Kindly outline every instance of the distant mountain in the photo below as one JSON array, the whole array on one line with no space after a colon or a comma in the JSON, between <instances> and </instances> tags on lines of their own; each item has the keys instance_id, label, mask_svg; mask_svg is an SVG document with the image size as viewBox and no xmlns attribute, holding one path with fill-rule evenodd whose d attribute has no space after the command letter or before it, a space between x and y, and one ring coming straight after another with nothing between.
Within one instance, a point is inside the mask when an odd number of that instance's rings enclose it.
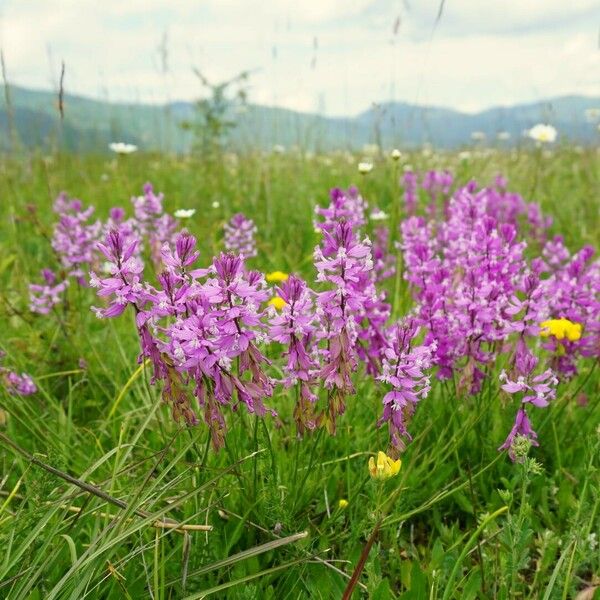
<instances>
[{"instance_id":1,"label":"distant mountain","mask_svg":"<svg viewBox=\"0 0 600 600\"><path fill-rule=\"evenodd\" d=\"M385 147L415 147L427 143L443 148L456 148L472 143L471 134L476 131L483 132L492 143L500 131L508 131L512 145L522 139L522 132L540 121L555 125L562 137L584 144L597 142L599 138L597 125L586 120L585 110L600 108L600 98L568 96L554 98L536 103L494 108L473 115L441 107L411 105L399 102L379 104L354 117L335 118L252 104L242 113L236 115L237 125L230 138L233 148L251 147L272 148L276 143L287 147L295 145L314 150L328 150L336 148L357 149L368 143L378 143ZM47 147L58 143L69 149L84 152L106 152L110 141L124 141L137 144L141 149L186 152L191 146L192 134L183 130L180 123L194 119L194 105L188 102L175 102L164 105L113 103L67 94L64 98L64 123L59 120L56 93L11 86L9 90L11 101L9 111L3 94L0 100L0 148L8 148L15 133L19 143L27 147Z\"/></svg>"}]
</instances>

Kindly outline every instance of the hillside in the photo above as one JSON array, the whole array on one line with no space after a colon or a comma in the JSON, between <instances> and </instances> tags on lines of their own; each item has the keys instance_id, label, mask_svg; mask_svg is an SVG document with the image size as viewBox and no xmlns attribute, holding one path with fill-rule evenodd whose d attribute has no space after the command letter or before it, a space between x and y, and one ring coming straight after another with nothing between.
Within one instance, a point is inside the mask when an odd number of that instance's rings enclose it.
<instances>
[{"instance_id":1,"label":"hillside","mask_svg":"<svg viewBox=\"0 0 600 600\"><path fill-rule=\"evenodd\" d=\"M231 146L271 148L275 143L286 146L297 145L308 149L359 148L368 143L379 142L384 146L415 147L427 142L441 148L455 148L470 144L472 131L481 131L492 141L500 130L511 134L510 143L518 143L524 130L541 121L553 123L562 136L580 143L592 143L599 138L596 125L586 120L585 110L600 107L600 98L568 96L549 99L542 102L489 109L473 115L435 106L417 106L399 102L379 104L354 117L336 118L298 112L281 108L250 104L245 112L236 116L238 124L232 135ZM27 147L46 147L59 142L68 149L86 152L105 152L109 141L122 140L137 144L141 149L183 152L190 148L191 134L182 130L180 122L194 119L193 103L177 102L165 105L115 103L67 94L64 99L65 121L60 123L55 93L10 86L12 111L10 118L21 144ZM0 100L0 147L8 149L10 141L9 118L4 95Z\"/></svg>"}]
</instances>

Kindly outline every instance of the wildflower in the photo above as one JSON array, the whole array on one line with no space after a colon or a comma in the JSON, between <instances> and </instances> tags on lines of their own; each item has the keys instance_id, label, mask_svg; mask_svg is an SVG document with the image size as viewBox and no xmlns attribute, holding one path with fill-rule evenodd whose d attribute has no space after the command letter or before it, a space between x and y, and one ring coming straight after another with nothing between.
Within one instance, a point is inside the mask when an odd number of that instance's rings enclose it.
<instances>
[{"instance_id":1,"label":"wildflower","mask_svg":"<svg viewBox=\"0 0 600 600\"><path fill-rule=\"evenodd\" d=\"M552 270L551 276L543 282L548 304L547 314L557 314L576 325L571 330L571 337L576 337L578 331L577 324L581 325L581 338L574 341L565 336L561 341L552 335L543 346L549 350L557 351L552 360L552 367L566 377L573 377L577 372L577 359L579 355L598 358L600 354L600 304L598 300L598 291L600 287L600 263L594 256L594 249L590 246L586 246ZM563 256L569 256L566 250Z\"/></svg>"},{"instance_id":2,"label":"wildflower","mask_svg":"<svg viewBox=\"0 0 600 600\"><path fill-rule=\"evenodd\" d=\"M270 364L254 344L264 339L260 320L263 315L259 310L259 305L267 299L266 283L262 274L245 270L243 257L227 254L222 254L214 259L209 271L213 276L200 288L208 303L219 310L214 311L207 309L206 318L210 317L214 322L216 337L214 341L218 358L222 356L225 366L239 356L239 374L250 371L250 381L243 381L224 372L216 372L215 397L222 403L230 403L234 388L239 398L247 407L250 412L264 415L266 410L261 400L272 395L273 389L271 380L262 370L262 364Z\"/></svg>"},{"instance_id":3,"label":"wildflower","mask_svg":"<svg viewBox=\"0 0 600 600\"><path fill-rule=\"evenodd\" d=\"M530 354L525 359L525 366L520 368L528 374L524 375L519 375L515 381L509 379L505 371L502 371L499 377L501 381L505 382L500 387L509 394L524 393L521 403L530 403L541 408L548 406L550 400L555 398L558 381L550 368L538 375L533 375L533 371L537 363L537 358Z\"/></svg>"},{"instance_id":4,"label":"wildflower","mask_svg":"<svg viewBox=\"0 0 600 600\"><path fill-rule=\"evenodd\" d=\"M114 152L118 154L123 155L134 153L138 150L137 146L133 144L121 142L114 142L109 144L109 149Z\"/></svg>"},{"instance_id":5,"label":"wildflower","mask_svg":"<svg viewBox=\"0 0 600 600\"><path fill-rule=\"evenodd\" d=\"M257 229L253 221L241 213L237 213L224 225L225 239L225 247L227 251L243 255L245 259L254 257L257 253L255 239L254 239Z\"/></svg>"},{"instance_id":6,"label":"wildflower","mask_svg":"<svg viewBox=\"0 0 600 600\"><path fill-rule=\"evenodd\" d=\"M141 275L143 271L143 264L134 256L139 240L133 240L125 245L123 236L116 230L112 230L107 235L104 243L98 243L98 248L106 258L111 265L111 276L105 279L99 278L94 272L90 272L90 286L98 288L98 295L102 297L112 297L109 306L104 309L92 307L97 316L103 318L109 318L116 317L123 313L128 304L137 305L143 291L141 280Z\"/></svg>"},{"instance_id":7,"label":"wildflower","mask_svg":"<svg viewBox=\"0 0 600 600\"><path fill-rule=\"evenodd\" d=\"M549 265L551 270L553 271L564 265L564 264L570 257L569 251L564 244L564 237L557 235L551 239L547 240L542 251L542 255L547 265Z\"/></svg>"},{"instance_id":8,"label":"wildflower","mask_svg":"<svg viewBox=\"0 0 600 600\"><path fill-rule=\"evenodd\" d=\"M199 252L195 250L196 244L196 238L184 230L175 238L175 252L173 253L169 243L164 243L161 252L162 262L170 272L175 273L180 276L184 275L186 271L199 257Z\"/></svg>"},{"instance_id":9,"label":"wildflower","mask_svg":"<svg viewBox=\"0 0 600 600\"><path fill-rule=\"evenodd\" d=\"M93 223L89 223L94 211L93 207L84 208L83 204L80 200L68 198L66 194L61 193L54 202L53 210L60 217L54 229L51 243L53 248L60 257L61 263L68 275L75 278L81 286L85 284L85 274L94 261L96 244L100 238L102 225L97 221Z\"/></svg>"},{"instance_id":10,"label":"wildflower","mask_svg":"<svg viewBox=\"0 0 600 600\"><path fill-rule=\"evenodd\" d=\"M390 305L385 302L385 292L379 292L375 286L375 282L389 276L393 269L389 263L395 257L389 257L387 249L387 228L379 228L376 232L376 244L360 271L350 275L347 294L355 301L348 311L352 335L349 341L354 347L358 358L366 362L368 374L376 374L379 370L380 355L385 345L383 329L391 311ZM336 253L345 257L356 258L347 252L348 248L341 247L336 249L334 239L342 226L348 239L342 245L350 242L354 249L360 242L359 230L366 223L365 212L367 206L356 187L351 187L345 191L336 188L331 191L331 204L326 208L317 208L315 212L325 218L325 222L318 225L326 238L321 242L327 246L323 248L323 255L328 257ZM334 285L340 284L333 273L328 281ZM340 263L338 267L346 277L345 267ZM363 245L371 246L369 239L364 239ZM321 271L319 260L315 264L318 271ZM317 281L324 281L320 272ZM376 256L378 265L372 264ZM327 330L329 326L326 322L323 327Z\"/></svg>"},{"instance_id":11,"label":"wildflower","mask_svg":"<svg viewBox=\"0 0 600 600\"><path fill-rule=\"evenodd\" d=\"M312 389L316 382L318 370L318 359L311 351L311 345L314 340L315 326L315 314L311 292L304 281L292 275L276 289L284 304L278 314L273 315L270 324L269 334L271 339L286 346L283 355L287 361L284 367L285 378L283 382L285 387L298 386L297 402L294 411L294 417L300 436L307 429L311 430L316 427L317 421L313 406L318 398Z\"/></svg>"},{"instance_id":12,"label":"wildflower","mask_svg":"<svg viewBox=\"0 0 600 600\"><path fill-rule=\"evenodd\" d=\"M505 141L509 139L510 139L510 133L507 131L501 131L497 133L497 139L501 141Z\"/></svg>"},{"instance_id":13,"label":"wildflower","mask_svg":"<svg viewBox=\"0 0 600 600\"><path fill-rule=\"evenodd\" d=\"M344 219L356 231L366 223L365 214L367 205L356 187L352 186L346 190L334 188L330 191L330 198L331 202L327 208L316 207L315 213L324 218L324 222L320 223L315 223L315 230L318 234L323 230L332 231L340 220Z\"/></svg>"},{"instance_id":14,"label":"wildflower","mask_svg":"<svg viewBox=\"0 0 600 600\"><path fill-rule=\"evenodd\" d=\"M279 311L283 309L283 308L286 304L285 300L279 296L274 296L268 301L268 305L272 306L277 310Z\"/></svg>"},{"instance_id":15,"label":"wildflower","mask_svg":"<svg viewBox=\"0 0 600 600\"><path fill-rule=\"evenodd\" d=\"M213 209L216 209L220 207L220 203L217 201L213 201L211 205Z\"/></svg>"},{"instance_id":16,"label":"wildflower","mask_svg":"<svg viewBox=\"0 0 600 600\"><path fill-rule=\"evenodd\" d=\"M137 223L136 224L139 228L141 234L145 234L149 232L152 227L154 219L158 218L163 213L163 204L164 195L161 193L156 194L152 184L148 182L143 185L143 194L139 196L135 196L131 198Z\"/></svg>"},{"instance_id":17,"label":"wildflower","mask_svg":"<svg viewBox=\"0 0 600 600\"><path fill-rule=\"evenodd\" d=\"M388 214L381 210L378 209L370 213L370 219L374 221L386 220L388 218Z\"/></svg>"},{"instance_id":18,"label":"wildflower","mask_svg":"<svg viewBox=\"0 0 600 600\"><path fill-rule=\"evenodd\" d=\"M431 216L435 216L438 208L438 203L437 201L439 196L447 197L453 182L453 176L447 171L443 171L429 170L423 177L421 185L422 189L426 191L431 199L428 208L428 212Z\"/></svg>"},{"instance_id":19,"label":"wildflower","mask_svg":"<svg viewBox=\"0 0 600 600\"><path fill-rule=\"evenodd\" d=\"M401 449L405 446L402 438L411 439L406 427L407 421L412 417L419 401L428 395L430 388L429 377L422 372L431 366L434 347L424 346L411 347L411 343L418 333L418 329L413 319L403 324L397 323L388 334L389 346L385 349L382 368L382 374L376 378L390 385L395 388L386 394L383 400L384 409L383 414L378 423L378 427L388 421L393 446Z\"/></svg>"},{"instance_id":20,"label":"wildflower","mask_svg":"<svg viewBox=\"0 0 600 600\"><path fill-rule=\"evenodd\" d=\"M537 142L542 143L552 143L556 140L557 136L557 130L553 126L545 124L538 124L533 127L527 131L527 136Z\"/></svg>"},{"instance_id":21,"label":"wildflower","mask_svg":"<svg viewBox=\"0 0 600 600\"><path fill-rule=\"evenodd\" d=\"M186 219L190 218L195 214L196 210L197 209L179 209L174 212L174 216L179 219Z\"/></svg>"},{"instance_id":22,"label":"wildflower","mask_svg":"<svg viewBox=\"0 0 600 600\"><path fill-rule=\"evenodd\" d=\"M367 161L363 161L358 163L358 170L360 174L367 174L371 172L373 168L373 163Z\"/></svg>"},{"instance_id":23,"label":"wildflower","mask_svg":"<svg viewBox=\"0 0 600 600\"><path fill-rule=\"evenodd\" d=\"M341 498L338 503L338 507L343 510L349 506L349 504L348 500Z\"/></svg>"},{"instance_id":24,"label":"wildflower","mask_svg":"<svg viewBox=\"0 0 600 600\"><path fill-rule=\"evenodd\" d=\"M344 396L355 391L350 374L357 369L357 352L355 346L357 335L355 314L365 310L367 302L373 298L373 286L369 287L361 285L373 267L370 242L367 238L362 242L356 239L351 225L344 220L334 224L333 231L323 230L322 247L316 246L314 253L315 266L318 272L317 281L329 283L334 288L318 293L318 302L321 326L318 336L328 338L328 350L325 364L320 372L326 388L330 389L328 414L324 416L324 421L332 435L335 431L335 417L345 411Z\"/></svg>"},{"instance_id":25,"label":"wildflower","mask_svg":"<svg viewBox=\"0 0 600 600\"><path fill-rule=\"evenodd\" d=\"M267 282L274 283L278 283L283 282L287 280L289 276L288 274L281 271L274 271L266 274L265 278Z\"/></svg>"},{"instance_id":26,"label":"wildflower","mask_svg":"<svg viewBox=\"0 0 600 600\"><path fill-rule=\"evenodd\" d=\"M518 452L517 449L523 450L523 446L515 443L526 438L531 445L537 445L537 435L533 430L529 421L525 406L527 404L542 408L548 406L550 400L555 398L558 381L550 368L538 375L532 375L538 363L538 359L522 344L518 348L518 356L515 362L516 369L520 374L515 381L509 379L503 370L500 375L500 380L505 383L500 387L510 394L522 393L521 405L517 413L513 427L504 443L498 450L508 449L511 460L523 461L524 457L522 452Z\"/></svg>"},{"instance_id":27,"label":"wildflower","mask_svg":"<svg viewBox=\"0 0 600 600\"><path fill-rule=\"evenodd\" d=\"M401 466L401 459L393 460L391 457L387 456L385 452L379 450L376 461L374 457L369 458L368 466L370 475L373 479L380 480L385 480L395 476L399 473Z\"/></svg>"},{"instance_id":28,"label":"wildflower","mask_svg":"<svg viewBox=\"0 0 600 600\"><path fill-rule=\"evenodd\" d=\"M37 387L30 376L24 372L20 375L15 372L0 367L0 381L4 386L9 394L13 395L26 396L31 395L37 392Z\"/></svg>"},{"instance_id":29,"label":"wildflower","mask_svg":"<svg viewBox=\"0 0 600 600\"><path fill-rule=\"evenodd\" d=\"M537 439L537 434L532 428L525 408L520 408L517 413L514 424L508 436L503 444L498 449L499 451L504 450L508 450L509 456L514 463L516 461L521 462L523 459L523 454L527 454L528 447L532 445L539 446ZM527 451L524 447L523 441L527 441Z\"/></svg>"},{"instance_id":30,"label":"wildflower","mask_svg":"<svg viewBox=\"0 0 600 600\"><path fill-rule=\"evenodd\" d=\"M581 338L582 330L582 326L580 323L576 323L564 318L554 319L545 321L540 324L541 329L540 334L543 337L553 336L558 340L562 340L566 337L570 341L576 341Z\"/></svg>"},{"instance_id":31,"label":"wildflower","mask_svg":"<svg viewBox=\"0 0 600 600\"><path fill-rule=\"evenodd\" d=\"M418 199L417 190L418 186L417 175L411 170L406 170L402 178L402 180L404 187L404 199L407 213L410 215L414 214L416 210Z\"/></svg>"},{"instance_id":32,"label":"wildflower","mask_svg":"<svg viewBox=\"0 0 600 600\"><path fill-rule=\"evenodd\" d=\"M401 157L402 155L401 151L397 149L393 149L391 153L391 157L394 161L398 161Z\"/></svg>"},{"instance_id":33,"label":"wildflower","mask_svg":"<svg viewBox=\"0 0 600 600\"><path fill-rule=\"evenodd\" d=\"M391 277L395 274L397 258L393 253L389 251L389 242L390 232L387 226L383 225L376 228L375 233L375 237L372 248L373 268L373 276L375 284Z\"/></svg>"},{"instance_id":34,"label":"wildflower","mask_svg":"<svg viewBox=\"0 0 600 600\"><path fill-rule=\"evenodd\" d=\"M46 284L29 284L30 298L30 311L41 314L48 314L52 308L61 302L63 293L69 285L69 281L65 280L55 285L56 281L56 276L50 269L42 269L42 275Z\"/></svg>"}]
</instances>

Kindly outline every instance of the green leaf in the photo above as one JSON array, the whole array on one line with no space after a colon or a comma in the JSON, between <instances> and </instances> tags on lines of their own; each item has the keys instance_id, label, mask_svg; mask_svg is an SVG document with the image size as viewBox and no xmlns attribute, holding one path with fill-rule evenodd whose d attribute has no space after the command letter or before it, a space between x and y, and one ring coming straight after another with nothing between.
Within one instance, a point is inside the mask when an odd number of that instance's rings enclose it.
<instances>
[{"instance_id":1,"label":"green leaf","mask_svg":"<svg viewBox=\"0 0 600 600\"><path fill-rule=\"evenodd\" d=\"M383 579L372 593L369 600L390 600L393 598L390 587L388 579Z\"/></svg>"}]
</instances>

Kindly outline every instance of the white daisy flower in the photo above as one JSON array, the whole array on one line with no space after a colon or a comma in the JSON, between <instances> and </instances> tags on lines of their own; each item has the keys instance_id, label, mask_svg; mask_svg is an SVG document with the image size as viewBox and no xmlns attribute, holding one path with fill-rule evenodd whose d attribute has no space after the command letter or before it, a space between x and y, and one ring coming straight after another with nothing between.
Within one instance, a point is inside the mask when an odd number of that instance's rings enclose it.
<instances>
[{"instance_id":1,"label":"white daisy flower","mask_svg":"<svg viewBox=\"0 0 600 600\"><path fill-rule=\"evenodd\" d=\"M115 153L124 155L126 154L130 154L137 151L138 149L137 145L121 142L114 142L109 144L109 149Z\"/></svg>"},{"instance_id":2,"label":"white daisy flower","mask_svg":"<svg viewBox=\"0 0 600 600\"><path fill-rule=\"evenodd\" d=\"M370 213L370 219L374 221L386 220L388 218L388 214L383 211L379 209Z\"/></svg>"},{"instance_id":3,"label":"white daisy flower","mask_svg":"<svg viewBox=\"0 0 600 600\"><path fill-rule=\"evenodd\" d=\"M372 171L373 167L373 163L365 161L358 163L358 169L359 173L364 174L366 174Z\"/></svg>"},{"instance_id":4,"label":"white daisy flower","mask_svg":"<svg viewBox=\"0 0 600 600\"><path fill-rule=\"evenodd\" d=\"M179 219L186 219L190 218L195 214L196 210L197 209L179 209L174 212L174 216Z\"/></svg>"},{"instance_id":5,"label":"white daisy flower","mask_svg":"<svg viewBox=\"0 0 600 600\"><path fill-rule=\"evenodd\" d=\"M557 135L557 130L553 126L546 124L538 124L533 127L527 131L527 136L536 141L542 143L552 143L556 141Z\"/></svg>"}]
</instances>

